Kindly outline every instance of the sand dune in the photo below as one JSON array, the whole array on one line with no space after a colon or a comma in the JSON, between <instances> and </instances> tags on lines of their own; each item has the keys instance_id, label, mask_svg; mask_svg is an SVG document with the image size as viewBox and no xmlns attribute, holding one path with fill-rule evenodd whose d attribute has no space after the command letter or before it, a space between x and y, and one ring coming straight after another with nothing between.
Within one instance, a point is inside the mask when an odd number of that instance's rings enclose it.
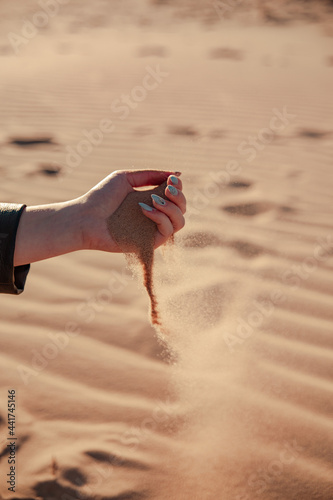
<instances>
[{"instance_id":1,"label":"sand dune","mask_svg":"<svg viewBox=\"0 0 333 500\"><path fill-rule=\"evenodd\" d=\"M285 9L277 9L275 2L243 2L221 15L222 2L127 2L69 2L15 54L6 37L8 32L20 33L24 18L31 19L39 8L32 2L20 2L20 11L5 1L1 6L1 77L0 149L1 201L37 204L75 198L113 170L131 167L181 170L188 202L187 223L173 246L156 253L155 279L162 320L169 334L163 340L149 324L148 299L139 279L133 279L123 256L83 251L33 265L23 296L1 296L0 493L4 499L169 500L333 500L333 330L333 227L332 184L333 120L330 17L324 3L285 2ZM17 390L17 492L8 491L7 390ZM141 86L148 73L158 83L131 107L120 108L120 97ZM113 120L114 130L86 151L80 143L105 119Z\"/></svg>"}]
</instances>

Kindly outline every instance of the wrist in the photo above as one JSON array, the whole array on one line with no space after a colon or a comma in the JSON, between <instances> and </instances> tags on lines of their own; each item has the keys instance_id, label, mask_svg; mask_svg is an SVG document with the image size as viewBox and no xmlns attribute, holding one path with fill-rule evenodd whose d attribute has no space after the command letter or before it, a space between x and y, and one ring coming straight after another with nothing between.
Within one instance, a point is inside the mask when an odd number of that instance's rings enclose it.
<instances>
[{"instance_id":1,"label":"wrist","mask_svg":"<svg viewBox=\"0 0 333 500\"><path fill-rule=\"evenodd\" d=\"M15 246L14 261L15 266L22 265L42 260L78 250L84 248L83 228L84 222L84 205L80 199L67 202L37 206L27 207L22 214L18 228Z\"/></svg>"},{"instance_id":2,"label":"wrist","mask_svg":"<svg viewBox=\"0 0 333 500\"><path fill-rule=\"evenodd\" d=\"M87 198L83 196L67 203L66 212L66 218L71 221L70 224L69 231L72 236L72 245L77 250L95 249L91 235L91 228L96 226L93 212L89 205Z\"/></svg>"},{"instance_id":3,"label":"wrist","mask_svg":"<svg viewBox=\"0 0 333 500\"><path fill-rule=\"evenodd\" d=\"M62 244L61 254L72 252L88 248L85 236L86 232L85 230L86 222L86 207L83 199L80 198L59 204L58 211L56 218L57 219L56 226L60 241Z\"/></svg>"}]
</instances>

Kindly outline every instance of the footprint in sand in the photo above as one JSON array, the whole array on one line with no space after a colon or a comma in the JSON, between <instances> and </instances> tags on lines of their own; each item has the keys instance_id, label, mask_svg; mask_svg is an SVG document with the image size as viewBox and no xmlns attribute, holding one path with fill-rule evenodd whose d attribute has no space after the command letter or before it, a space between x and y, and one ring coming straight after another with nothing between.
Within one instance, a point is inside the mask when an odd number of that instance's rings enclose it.
<instances>
[{"instance_id":1,"label":"footprint in sand","mask_svg":"<svg viewBox=\"0 0 333 500\"><path fill-rule=\"evenodd\" d=\"M225 47L218 47L213 49L209 52L209 57L212 59L224 59L240 61L244 58L242 50Z\"/></svg>"},{"instance_id":2,"label":"footprint in sand","mask_svg":"<svg viewBox=\"0 0 333 500\"><path fill-rule=\"evenodd\" d=\"M150 1L154 6L154 4L157 5L166 5L171 3L171 0L150 0Z\"/></svg>"},{"instance_id":3,"label":"footprint in sand","mask_svg":"<svg viewBox=\"0 0 333 500\"><path fill-rule=\"evenodd\" d=\"M187 137L195 137L199 135L199 133L196 129L191 126L185 125L172 125L168 127L169 133L169 134Z\"/></svg>"},{"instance_id":4,"label":"footprint in sand","mask_svg":"<svg viewBox=\"0 0 333 500\"><path fill-rule=\"evenodd\" d=\"M117 456L111 453L98 450L93 450L87 451L84 454L90 457L99 462L106 462L113 465L111 466L126 467L131 469L144 470L149 470L150 467L143 463L134 460L126 459L122 457Z\"/></svg>"},{"instance_id":5,"label":"footprint in sand","mask_svg":"<svg viewBox=\"0 0 333 500\"><path fill-rule=\"evenodd\" d=\"M163 58L167 56L167 50L164 46L156 45L146 45L148 46L143 46L139 48L137 53L139 58L140 57L163 57Z\"/></svg>"},{"instance_id":6,"label":"footprint in sand","mask_svg":"<svg viewBox=\"0 0 333 500\"><path fill-rule=\"evenodd\" d=\"M35 485L34 490L37 497L50 500L57 500L63 498L72 498L74 499L79 498L79 491L75 489L61 485L56 479L51 479L53 480L48 480L42 481ZM96 497L89 496L85 496L85 500L89 500Z\"/></svg>"},{"instance_id":7,"label":"footprint in sand","mask_svg":"<svg viewBox=\"0 0 333 500\"><path fill-rule=\"evenodd\" d=\"M221 207L224 211L237 216L243 216L250 217L259 215L266 212L270 210L275 207L271 203L265 202L254 202L252 203L245 203L233 205L229 205Z\"/></svg>"},{"instance_id":8,"label":"footprint in sand","mask_svg":"<svg viewBox=\"0 0 333 500\"><path fill-rule=\"evenodd\" d=\"M200 232L196 232L190 234L183 237L182 242L183 246L187 248L203 248L211 246L220 246L222 242L215 234L211 233Z\"/></svg>"},{"instance_id":9,"label":"footprint in sand","mask_svg":"<svg viewBox=\"0 0 333 500\"><path fill-rule=\"evenodd\" d=\"M226 133L226 131L221 129L214 129L210 131L209 134L208 134L211 139L220 139L225 137Z\"/></svg>"},{"instance_id":10,"label":"footprint in sand","mask_svg":"<svg viewBox=\"0 0 333 500\"><path fill-rule=\"evenodd\" d=\"M294 208L286 205L283 205L279 207L279 211L283 213L294 213L297 211Z\"/></svg>"},{"instance_id":11,"label":"footprint in sand","mask_svg":"<svg viewBox=\"0 0 333 500\"><path fill-rule=\"evenodd\" d=\"M234 181L229 183L227 186L228 188L235 189L246 189L251 187L252 186L252 182L244 180L237 180L239 181Z\"/></svg>"},{"instance_id":12,"label":"footprint in sand","mask_svg":"<svg viewBox=\"0 0 333 500\"><path fill-rule=\"evenodd\" d=\"M182 243L184 248L203 248L215 246L224 247L228 247L236 250L242 257L251 258L255 257L263 253L263 248L250 242L238 240L227 241L223 241L212 233L198 232L190 234L183 238Z\"/></svg>"},{"instance_id":13,"label":"footprint in sand","mask_svg":"<svg viewBox=\"0 0 333 500\"><path fill-rule=\"evenodd\" d=\"M330 131L321 130L317 130L309 128L304 128L299 130L298 135L299 137L303 137L313 139L321 139L326 137L332 134L332 132Z\"/></svg>"},{"instance_id":14,"label":"footprint in sand","mask_svg":"<svg viewBox=\"0 0 333 500\"><path fill-rule=\"evenodd\" d=\"M27 441L29 440L29 436L25 435L21 436L20 436L16 442L16 453L21 449L23 444ZM2 449L0 453L0 462L3 457L7 457L9 450L7 445L8 441L6 439L2 444Z\"/></svg>"},{"instance_id":15,"label":"footprint in sand","mask_svg":"<svg viewBox=\"0 0 333 500\"><path fill-rule=\"evenodd\" d=\"M62 171L62 167L59 165L55 163L54 164L50 163L52 164L41 164L38 171L35 173L39 173L45 175L54 177L59 175Z\"/></svg>"},{"instance_id":16,"label":"footprint in sand","mask_svg":"<svg viewBox=\"0 0 333 500\"><path fill-rule=\"evenodd\" d=\"M36 500L34 498L28 497L30 498L24 497L19 497L19 500ZM16 498L12 499L15 500L15 499Z\"/></svg>"},{"instance_id":17,"label":"footprint in sand","mask_svg":"<svg viewBox=\"0 0 333 500\"><path fill-rule=\"evenodd\" d=\"M73 468L68 468L63 471L62 476L65 479L74 485L78 486L82 486L86 484L87 484L87 477L77 468L71 467Z\"/></svg>"},{"instance_id":18,"label":"footprint in sand","mask_svg":"<svg viewBox=\"0 0 333 500\"><path fill-rule=\"evenodd\" d=\"M255 244L244 241L239 240L235 240L230 242L229 242L225 245L228 246L234 249L243 257L248 258L252 258L256 257L260 255L264 252L263 248Z\"/></svg>"},{"instance_id":19,"label":"footprint in sand","mask_svg":"<svg viewBox=\"0 0 333 500\"><path fill-rule=\"evenodd\" d=\"M12 167L6 171L6 178L11 179L26 177L30 177L38 175L43 175L51 177L56 177L62 173L62 167L55 162L53 163L44 163L40 164L32 162L27 162L29 163L19 164L14 167Z\"/></svg>"},{"instance_id":20,"label":"footprint in sand","mask_svg":"<svg viewBox=\"0 0 333 500\"><path fill-rule=\"evenodd\" d=\"M12 137L8 139L8 144L25 148L36 146L45 145L55 145L57 144L54 139L51 135L46 135L40 134L42 135L25 135Z\"/></svg>"}]
</instances>

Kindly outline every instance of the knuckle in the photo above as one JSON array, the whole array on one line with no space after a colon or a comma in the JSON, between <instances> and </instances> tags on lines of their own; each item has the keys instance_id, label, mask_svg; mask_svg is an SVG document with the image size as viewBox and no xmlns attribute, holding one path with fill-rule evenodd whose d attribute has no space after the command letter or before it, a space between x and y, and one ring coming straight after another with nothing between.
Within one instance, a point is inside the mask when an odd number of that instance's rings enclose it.
<instances>
[{"instance_id":1,"label":"knuckle","mask_svg":"<svg viewBox=\"0 0 333 500\"><path fill-rule=\"evenodd\" d=\"M124 171L120 170L115 170L114 172L113 170L113 175L115 176L124 175Z\"/></svg>"}]
</instances>

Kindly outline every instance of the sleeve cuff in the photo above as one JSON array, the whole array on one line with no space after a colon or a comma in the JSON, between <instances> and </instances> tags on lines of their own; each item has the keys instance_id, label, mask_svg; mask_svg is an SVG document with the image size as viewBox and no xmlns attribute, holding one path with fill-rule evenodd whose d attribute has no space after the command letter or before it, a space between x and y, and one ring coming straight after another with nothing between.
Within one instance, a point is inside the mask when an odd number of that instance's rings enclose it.
<instances>
[{"instance_id":1,"label":"sleeve cuff","mask_svg":"<svg viewBox=\"0 0 333 500\"><path fill-rule=\"evenodd\" d=\"M30 269L30 264L14 267L14 256L16 236L21 215L26 206L14 204L0 203L0 293L15 294L19 294L23 292L27 276Z\"/></svg>"}]
</instances>

